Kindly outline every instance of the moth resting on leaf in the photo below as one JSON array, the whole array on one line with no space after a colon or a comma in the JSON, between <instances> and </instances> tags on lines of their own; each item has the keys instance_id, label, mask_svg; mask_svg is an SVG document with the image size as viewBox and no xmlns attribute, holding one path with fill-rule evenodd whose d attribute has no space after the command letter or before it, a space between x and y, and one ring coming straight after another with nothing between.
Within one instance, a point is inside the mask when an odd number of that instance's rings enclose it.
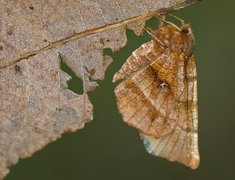
<instances>
[{"instance_id":1,"label":"moth resting on leaf","mask_svg":"<svg viewBox=\"0 0 235 180\"><path fill-rule=\"evenodd\" d=\"M122 81L115 89L115 94L117 98L117 102L118 108L123 117L123 120L128 124L138 129L148 152L154 155L166 158L171 161L176 161L194 169L196 169L199 165L198 138L198 118L196 69L195 60L193 54L194 38L191 27L182 20L178 18L181 23L181 28L172 23L164 20L163 23L158 30L154 31L150 29L147 30L152 37L151 41L144 44L132 53L132 54L126 61L118 72L114 75L113 82Z\"/></svg>"}]
</instances>

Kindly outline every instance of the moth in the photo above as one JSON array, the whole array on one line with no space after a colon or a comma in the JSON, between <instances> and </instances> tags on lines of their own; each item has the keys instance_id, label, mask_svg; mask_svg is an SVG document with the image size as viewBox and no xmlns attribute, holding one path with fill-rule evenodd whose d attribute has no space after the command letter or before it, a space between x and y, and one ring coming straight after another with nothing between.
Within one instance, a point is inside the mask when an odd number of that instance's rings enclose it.
<instances>
[{"instance_id":1,"label":"moth","mask_svg":"<svg viewBox=\"0 0 235 180\"><path fill-rule=\"evenodd\" d=\"M152 40L144 44L133 52L113 78L113 82L121 81L114 90L116 95L118 108L123 117L124 122L133 127L138 129L143 140L144 145L148 152L154 155L165 158L171 161L175 161L183 164L195 170L199 165L198 136L198 127L197 82L196 68L195 61L193 54L194 40L194 36L190 25L186 23L182 20L174 16L181 22L180 27L168 21L162 19L163 23L156 31L146 28L147 32L152 36Z\"/></svg>"}]
</instances>

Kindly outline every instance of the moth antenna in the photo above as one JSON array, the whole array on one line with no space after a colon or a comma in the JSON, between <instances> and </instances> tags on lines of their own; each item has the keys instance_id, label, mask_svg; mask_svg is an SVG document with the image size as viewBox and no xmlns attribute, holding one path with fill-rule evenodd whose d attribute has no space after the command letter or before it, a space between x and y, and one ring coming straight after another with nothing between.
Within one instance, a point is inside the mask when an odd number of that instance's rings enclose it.
<instances>
[{"instance_id":1,"label":"moth antenna","mask_svg":"<svg viewBox=\"0 0 235 180\"><path fill-rule=\"evenodd\" d=\"M182 19L170 13L169 14L170 16L181 22L182 25L186 24L184 23L186 22Z\"/></svg>"},{"instance_id":2,"label":"moth antenna","mask_svg":"<svg viewBox=\"0 0 235 180\"><path fill-rule=\"evenodd\" d=\"M153 15L156 17L162 22L170 25L174 27L179 31L180 31L180 28L176 25L173 23L169 21L165 20L165 18L161 18L160 16Z\"/></svg>"},{"instance_id":3,"label":"moth antenna","mask_svg":"<svg viewBox=\"0 0 235 180\"><path fill-rule=\"evenodd\" d=\"M165 46L165 44L160 41L155 35L155 31L152 29L148 27L144 27L144 30L155 40L163 46Z\"/></svg>"}]
</instances>

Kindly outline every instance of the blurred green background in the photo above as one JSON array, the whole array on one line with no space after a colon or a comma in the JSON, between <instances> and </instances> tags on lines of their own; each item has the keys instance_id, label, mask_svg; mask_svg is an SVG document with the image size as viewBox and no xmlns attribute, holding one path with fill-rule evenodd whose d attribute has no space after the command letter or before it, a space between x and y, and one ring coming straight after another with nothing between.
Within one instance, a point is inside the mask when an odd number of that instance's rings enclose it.
<instances>
[{"instance_id":1,"label":"blurred green background","mask_svg":"<svg viewBox=\"0 0 235 180\"><path fill-rule=\"evenodd\" d=\"M136 130L127 126L122 120L117 108L113 90L115 86L112 82L112 76L120 67L133 50L151 38L146 34L141 37L137 37L130 31L128 31L128 43L119 53L113 53L107 49L105 53L113 56L114 61L109 67L104 81L99 82L100 87L94 92L89 94L94 107L94 120L90 123L86 124L85 128L72 134L66 134L60 139L55 142L50 144L42 150L38 152L31 158L22 160L16 165L11 168L11 172L5 180L62 180L66 179L71 180L140 180L149 179L172 180L205 180L210 179L217 180L228 180L235 179L235 63L235 22L234 18L235 6L235 1L205 0L192 6L180 10L173 13L192 25L196 39L195 53L197 64L198 80L199 102L199 133L201 162L200 167L196 170L192 170L176 163L171 163L164 159L158 158L147 153L144 148L143 144ZM72 89L79 89L73 85L79 83L75 79L69 83Z\"/></svg>"}]
</instances>

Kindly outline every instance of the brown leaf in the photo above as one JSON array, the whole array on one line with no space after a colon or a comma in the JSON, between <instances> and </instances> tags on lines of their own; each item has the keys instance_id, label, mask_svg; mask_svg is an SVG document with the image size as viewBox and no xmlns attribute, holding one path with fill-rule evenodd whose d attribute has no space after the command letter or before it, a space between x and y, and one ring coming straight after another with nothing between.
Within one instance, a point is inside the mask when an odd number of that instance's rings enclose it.
<instances>
[{"instance_id":1,"label":"brown leaf","mask_svg":"<svg viewBox=\"0 0 235 180\"><path fill-rule=\"evenodd\" d=\"M137 35L141 33L145 20L150 17L155 13L166 13L171 10L184 7L197 1L198 0L164 0L126 1L122 0L116 1L106 0L86 1L64 0L51 0L45 1L27 0L23 1L15 0L0 0L0 8L0 108L0 180L10 171L7 168L11 165L17 163L19 159L31 156L34 152L42 148L49 143L59 138L61 134L67 131L74 131L83 127L85 122L92 120L92 105L89 100L87 93L97 87L95 80L103 79L105 71L111 61L110 57L103 57L103 48L110 48L115 51L126 45L125 27L131 28ZM60 55L65 62L83 82L83 94L76 94L67 89L67 82L70 78L67 74L60 69Z\"/></svg>"}]
</instances>

